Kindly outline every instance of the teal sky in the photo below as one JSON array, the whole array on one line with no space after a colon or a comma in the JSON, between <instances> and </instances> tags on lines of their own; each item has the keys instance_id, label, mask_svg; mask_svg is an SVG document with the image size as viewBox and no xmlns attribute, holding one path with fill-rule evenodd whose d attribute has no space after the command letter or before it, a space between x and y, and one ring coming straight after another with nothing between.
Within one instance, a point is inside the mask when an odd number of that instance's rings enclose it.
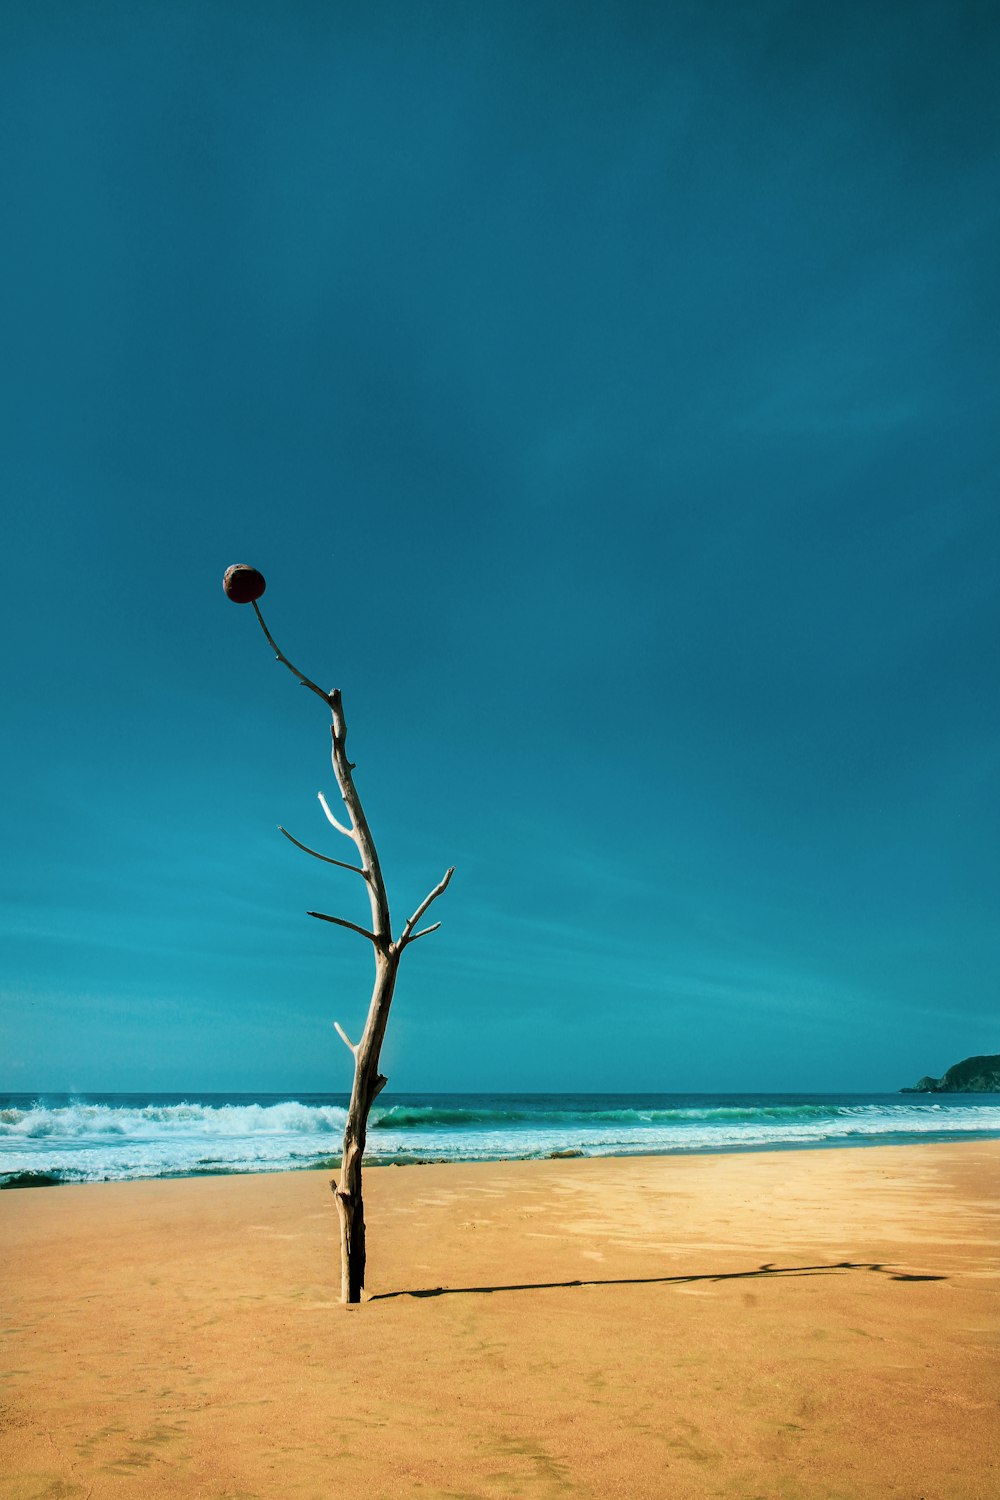
<instances>
[{"instance_id":1,"label":"teal sky","mask_svg":"<svg viewBox=\"0 0 1000 1500\"><path fill-rule=\"evenodd\" d=\"M999 1050L1000 503L1000 11L994 3L417 3L11 0L0 9L1 463L5 518L1 1089L347 1089L350 1063L331 1022L358 1032L371 985L368 944L303 915L308 908L364 916L360 883L295 851L275 826L341 857L315 796L334 791L324 706L274 663L252 616L221 594L225 566L245 560L266 573L265 618L302 671L344 692L352 755L398 921L454 863L438 931L404 959L383 1062L393 1089L890 1090L974 1052Z\"/></svg>"}]
</instances>

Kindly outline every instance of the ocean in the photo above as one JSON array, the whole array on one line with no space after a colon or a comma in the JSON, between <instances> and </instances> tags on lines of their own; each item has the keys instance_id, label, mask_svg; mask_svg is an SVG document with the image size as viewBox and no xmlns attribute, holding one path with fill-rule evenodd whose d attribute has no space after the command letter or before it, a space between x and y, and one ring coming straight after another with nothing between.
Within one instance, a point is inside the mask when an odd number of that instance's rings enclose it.
<instances>
[{"instance_id":1,"label":"ocean","mask_svg":"<svg viewBox=\"0 0 1000 1500\"><path fill-rule=\"evenodd\" d=\"M371 1165L539 1158L566 1155L602 1156L869 1145L1000 1137L1000 1095L614 1094L386 1094L377 1099L370 1118L366 1162ZM341 1094L0 1094L0 1187L336 1167L348 1099Z\"/></svg>"}]
</instances>

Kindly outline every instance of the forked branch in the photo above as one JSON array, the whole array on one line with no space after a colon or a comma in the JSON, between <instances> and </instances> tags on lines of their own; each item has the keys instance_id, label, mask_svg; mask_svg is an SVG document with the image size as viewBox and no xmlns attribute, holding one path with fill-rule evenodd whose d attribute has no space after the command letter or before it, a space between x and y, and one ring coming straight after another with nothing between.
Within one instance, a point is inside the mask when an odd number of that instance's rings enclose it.
<instances>
[{"instance_id":1,"label":"forked branch","mask_svg":"<svg viewBox=\"0 0 1000 1500\"><path fill-rule=\"evenodd\" d=\"M409 937L405 941L401 939L399 945L400 950L405 946L430 933L440 928L442 922L437 922L429 926L414 933Z\"/></svg>"},{"instance_id":2,"label":"forked branch","mask_svg":"<svg viewBox=\"0 0 1000 1500\"><path fill-rule=\"evenodd\" d=\"M434 928L428 928L419 933L414 934L413 930L420 919L436 898L442 894L447 887L454 873L454 867L450 867L438 884L428 895L405 924L397 945L400 950L409 942L429 931L434 930L440 923L434 924Z\"/></svg>"}]
</instances>

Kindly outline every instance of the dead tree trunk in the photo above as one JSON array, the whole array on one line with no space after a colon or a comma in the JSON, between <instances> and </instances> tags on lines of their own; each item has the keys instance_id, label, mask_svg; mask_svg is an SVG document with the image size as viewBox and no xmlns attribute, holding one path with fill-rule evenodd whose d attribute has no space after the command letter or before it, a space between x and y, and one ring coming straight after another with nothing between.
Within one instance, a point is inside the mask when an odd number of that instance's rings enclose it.
<instances>
[{"instance_id":1,"label":"dead tree trunk","mask_svg":"<svg viewBox=\"0 0 1000 1500\"><path fill-rule=\"evenodd\" d=\"M307 847L281 827L281 832L303 851L323 861L351 871L365 881L370 901L372 922L370 930L350 920L315 911L308 915L355 931L374 945L375 979L365 1027L358 1043L352 1043L338 1021L334 1027L354 1057L354 1076L344 1136L340 1181L332 1183L339 1217L341 1256L341 1300L345 1303L359 1303L365 1282L366 1246L362 1178L362 1165L370 1108L387 1081L378 1067L400 960L409 944L440 927L438 922L418 930L416 926L433 901L445 890L454 872L450 867L436 887L425 897L394 940L388 902L374 841L353 778L354 765L346 755L346 726L339 689L325 692L296 669L280 650L267 629L254 595L244 600L226 589L237 602L251 602L263 631L278 660L328 705L332 715L332 764L348 820L346 824L335 817L321 792L318 797L330 825L356 845L360 863L353 864L333 859Z\"/></svg>"}]
</instances>

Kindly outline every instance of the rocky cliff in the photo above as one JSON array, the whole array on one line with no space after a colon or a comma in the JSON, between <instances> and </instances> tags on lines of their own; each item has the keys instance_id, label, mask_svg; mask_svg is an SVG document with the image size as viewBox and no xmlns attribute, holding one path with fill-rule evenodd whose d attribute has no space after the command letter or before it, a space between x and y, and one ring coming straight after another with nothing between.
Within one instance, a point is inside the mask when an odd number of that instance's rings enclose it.
<instances>
[{"instance_id":1,"label":"rocky cliff","mask_svg":"<svg viewBox=\"0 0 1000 1500\"><path fill-rule=\"evenodd\" d=\"M1000 1093L1000 1054L970 1057L950 1067L940 1079L924 1076L913 1088L901 1090L903 1092L943 1092Z\"/></svg>"}]
</instances>

